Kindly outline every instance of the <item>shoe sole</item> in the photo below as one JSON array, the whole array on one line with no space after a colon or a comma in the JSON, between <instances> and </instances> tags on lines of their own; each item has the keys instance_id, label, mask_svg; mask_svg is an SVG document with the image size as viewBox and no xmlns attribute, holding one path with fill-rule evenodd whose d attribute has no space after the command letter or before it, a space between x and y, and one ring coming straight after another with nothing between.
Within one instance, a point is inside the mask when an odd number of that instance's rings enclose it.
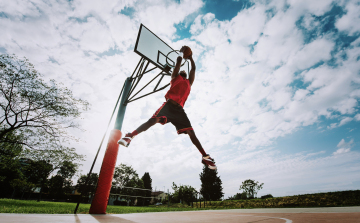
<instances>
[{"instance_id":1,"label":"shoe sole","mask_svg":"<svg viewBox=\"0 0 360 223\"><path fill-rule=\"evenodd\" d=\"M126 141L121 139L121 140L118 141L118 144L124 146L124 147L128 147L129 145L130 144L126 142Z\"/></svg>"},{"instance_id":2,"label":"shoe sole","mask_svg":"<svg viewBox=\"0 0 360 223\"><path fill-rule=\"evenodd\" d=\"M218 168L215 166L208 165L208 168L212 170L216 170Z\"/></svg>"},{"instance_id":3,"label":"shoe sole","mask_svg":"<svg viewBox=\"0 0 360 223\"><path fill-rule=\"evenodd\" d=\"M212 170L216 170L217 168L217 166L213 166L206 163L205 160L211 161L207 159L203 159L202 162L203 164L208 166L208 168Z\"/></svg>"}]
</instances>

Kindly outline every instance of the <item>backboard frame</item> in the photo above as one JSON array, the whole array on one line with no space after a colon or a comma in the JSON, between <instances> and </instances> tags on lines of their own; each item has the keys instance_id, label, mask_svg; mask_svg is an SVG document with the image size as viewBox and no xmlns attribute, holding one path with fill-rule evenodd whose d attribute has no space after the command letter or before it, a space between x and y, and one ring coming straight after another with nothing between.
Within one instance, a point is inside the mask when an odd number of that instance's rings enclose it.
<instances>
[{"instance_id":1,"label":"backboard frame","mask_svg":"<svg viewBox=\"0 0 360 223\"><path fill-rule=\"evenodd\" d=\"M153 58L153 59L148 55L147 55L139 50L139 43L143 30L145 29L160 41L170 49L172 50L168 51L174 51L175 50L144 25L142 24L141 23L138 33L136 43L134 48L134 52L149 61L154 65L165 72L171 75L172 70L171 68L169 72L165 69L166 61L163 65L159 60L160 60L160 54L161 56L162 54L165 59L167 56L168 52L162 52L158 49L153 50L152 54ZM187 74L189 74L190 70L190 64L186 59L184 63L184 65L179 69L186 70L186 65L187 67ZM173 61L175 65L174 60L168 57L169 60ZM179 52L175 51L176 55L177 54ZM155 60L156 57L156 62Z\"/></svg>"}]
</instances>

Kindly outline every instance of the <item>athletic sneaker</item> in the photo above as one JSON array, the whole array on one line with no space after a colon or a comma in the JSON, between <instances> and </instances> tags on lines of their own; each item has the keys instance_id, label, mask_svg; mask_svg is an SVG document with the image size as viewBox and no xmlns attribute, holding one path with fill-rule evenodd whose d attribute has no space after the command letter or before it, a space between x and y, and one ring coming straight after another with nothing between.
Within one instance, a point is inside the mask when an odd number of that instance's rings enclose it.
<instances>
[{"instance_id":1,"label":"athletic sneaker","mask_svg":"<svg viewBox=\"0 0 360 223\"><path fill-rule=\"evenodd\" d=\"M118 141L118 145L119 144L123 146L128 147L133 137L131 134L132 133L127 133L122 139Z\"/></svg>"},{"instance_id":2,"label":"athletic sneaker","mask_svg":"<svg viewBox=\"0 0 360 223\"><path fill-rule=\"evenodd\" d=\"M208 153L207 155L202 157L202 162L203 164L208 166L208 168L214 170L218 168L216 167L215 162L213 158L212 159Z\"/></svg>"}]
</instances>

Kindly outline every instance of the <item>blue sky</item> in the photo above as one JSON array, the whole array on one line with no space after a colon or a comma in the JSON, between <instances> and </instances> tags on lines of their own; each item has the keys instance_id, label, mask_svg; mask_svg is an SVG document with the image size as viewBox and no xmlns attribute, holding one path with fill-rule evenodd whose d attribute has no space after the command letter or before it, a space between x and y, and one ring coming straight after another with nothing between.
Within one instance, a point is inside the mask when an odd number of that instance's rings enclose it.
<instances>
[{"instance_id":1,"label":"blue sky","mask_svg":"<svg viewBox=\"0 0 360 223\"><path fill-rule=\"evenodd\" d=\"M330 191L360 189L360 117L359 110L360 88L360 2L355 0L321 1L304 0L250 1L155 0L139 1L91 1L87 0L55 1L0 0L0 52L26 56L44 76L48 80L52 78L70 88L76 96L91 102L91 110L85 113L79 121L85 131L71 130L81 140L70 144L80 153L87 155L87 161L83 163L83 173L88 171L125 78L130 76L140 58L133 51L139 27L142 23L175 49L187 44L191 47L197 67L196 78L188 100L184 107L199 138L205 149L217 162L219 174L223 182L225 198L239 192L240 183L248 178L264 183L264 187L258 195L271 194L278 196ZM120 149L117 163L125 163L134 167L140 175L149 171L155 188L170 188L172 182L200 187L201 157L186 135L178 136L173 126L156 126L135 138L130 147ZM129 104L122 131L132 131L151 116L164 101L166 90ZM95 171L99 171L101 159L95 165ZM144 81L151 78L150 74Z\"/></svg>"}]
</instances>

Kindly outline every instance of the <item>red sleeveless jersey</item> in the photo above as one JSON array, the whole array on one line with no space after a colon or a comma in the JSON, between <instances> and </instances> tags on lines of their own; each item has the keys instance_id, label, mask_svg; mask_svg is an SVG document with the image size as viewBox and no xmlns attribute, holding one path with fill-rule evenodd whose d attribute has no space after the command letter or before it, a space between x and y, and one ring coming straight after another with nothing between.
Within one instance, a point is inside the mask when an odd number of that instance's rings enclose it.
<instances>
[{"instance_id":1,"label":"red sleeveless jersey","mask_svg":"<svg viewBox=\"0 0 360 223\"><path fill-rule=\"evenodd\" d=\"M178 75L178 76L170 81L170 88L168 92L167 92L165 96L166 100L171 99L179 104L183 107L187 99L191 89L191 86L189 80L185 78L180 75Z\"/></svg>"}]
</instances>

